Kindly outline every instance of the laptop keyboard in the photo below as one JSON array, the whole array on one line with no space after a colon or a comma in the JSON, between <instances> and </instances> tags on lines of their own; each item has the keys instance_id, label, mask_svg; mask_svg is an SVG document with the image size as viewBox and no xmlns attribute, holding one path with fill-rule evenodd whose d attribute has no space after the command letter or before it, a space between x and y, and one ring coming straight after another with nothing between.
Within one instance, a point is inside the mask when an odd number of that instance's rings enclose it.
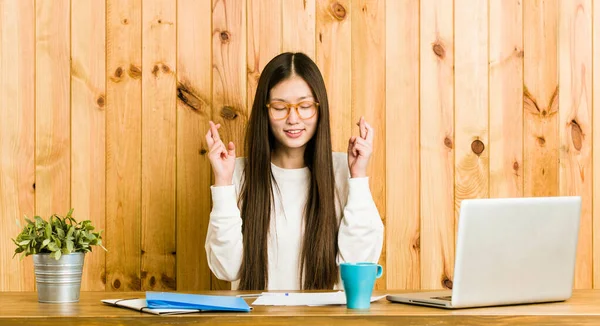
<instances>
[{"instance_id":1,"label":"laptop keyboard","mask_svg":"<svg viewBox=\"0 0 600 326\"><path fill-rule=\"evenodd\" d=\"M449 296L444 296L432 297L432 299L437 299L442 300L451 301L452 297L451 295Z\"/></svg>"}]
</instances>

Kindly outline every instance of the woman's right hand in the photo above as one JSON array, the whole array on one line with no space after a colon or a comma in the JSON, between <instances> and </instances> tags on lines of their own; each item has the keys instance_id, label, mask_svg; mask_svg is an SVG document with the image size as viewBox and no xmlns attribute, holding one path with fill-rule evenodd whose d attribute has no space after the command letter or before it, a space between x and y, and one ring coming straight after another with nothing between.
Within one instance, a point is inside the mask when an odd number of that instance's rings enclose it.
<instances>
[{"instance_id":1,"label":"woman's right hand","mask_svg":"<svg viewBox=\"0 0 600 326\"><path fill-rule=\"evenodd\" d=\"M220 138L218 131L220 124L216 124L211 121L209 121L210 128L205 137L208 145L208 152L209 158L215 177L215 186L222 186L231 185L232 182L235 164L235 147L233 142L229 142L227 148Z\"/></svg>"}]
</instances>

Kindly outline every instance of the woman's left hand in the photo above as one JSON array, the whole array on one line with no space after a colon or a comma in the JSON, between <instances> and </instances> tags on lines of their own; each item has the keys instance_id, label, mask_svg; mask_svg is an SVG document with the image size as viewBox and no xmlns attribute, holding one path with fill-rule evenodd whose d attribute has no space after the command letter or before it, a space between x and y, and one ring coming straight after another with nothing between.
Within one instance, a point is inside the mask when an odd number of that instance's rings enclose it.
<instances>
[{"instance_id":1,"label":"woman's left hand","mask_svg":"<svg viewBox=\"0 0 600 326\"><path fill-rule=\"evenodd\" d=\"M362 116L357 124L359 126L360 136L353 136L349 139L348 154L348 164L350 172L352 178L367 177L367 168L370 157L372 153L374 132L372 127L367 123Z\"/></svg>"}]
</instances>

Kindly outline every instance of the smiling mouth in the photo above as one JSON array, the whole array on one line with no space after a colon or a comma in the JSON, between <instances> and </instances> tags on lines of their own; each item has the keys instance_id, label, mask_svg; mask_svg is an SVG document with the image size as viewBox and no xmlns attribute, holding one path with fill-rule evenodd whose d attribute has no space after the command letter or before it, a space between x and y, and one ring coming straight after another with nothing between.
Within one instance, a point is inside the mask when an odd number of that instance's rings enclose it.
<instances>
[{"instance_id":1,"label":"smiling mouth","mask_svg":"<svg viewBox=\"0 0 600 326\"><path fill-rule=\"evenodd\" d=\"M299 130L285 130L286 133L297 134L303 131L303 129Z\"/></svg>"}]
</instances>

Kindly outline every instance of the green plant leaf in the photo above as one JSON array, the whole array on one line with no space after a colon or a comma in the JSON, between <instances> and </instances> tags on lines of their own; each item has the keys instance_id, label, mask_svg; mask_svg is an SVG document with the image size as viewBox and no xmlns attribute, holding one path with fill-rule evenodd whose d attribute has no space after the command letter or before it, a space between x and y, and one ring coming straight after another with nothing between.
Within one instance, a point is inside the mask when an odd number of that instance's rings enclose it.
<instances>
[{"instance_id":1,"label":"green plant leaf","mask_svg":"<svg viewBox=\"0 0 600 326\"><path fill-rule=\"evenodd\" d=\"M26 215L24 219L27 223L16 237L11 239L16 247L14 257L20 253L20 260L29 255L40 253L50 253L52 258L59 259L61 255L76 252L91 252L94 245L98 245L106 251L107 251L102 244L102 229L98 232L93 232L95 229L90 220L86 220L79 222L72 216L73 209L64 217L52 213L47 221L36 215L31 221Z\"/></svg>"},{"instance_id":2,"label":"green plant leaf","mask_svg":"<svg viewBox=\"0 0 600 326\"><path fill-rule=\"evenodd\" d=\"M34 217L35 222L35 226L37 227L41 227L45 224L41 217L37 216Z\"/></svg>"},{"instance_id":3,"label":"green plant leaf","mask_svg":"<svg viewBox=\"0 0 600 326\"><path fill-rule=\"evenodd\" d=\"M51 239L44 239L40 248L40 249L45 247L50 243Z\"/></svg>"},{"instance_id":4,"label":"green plant leaf","mask_svg":"<svg viewBox=\"0 0 600 326\"><path fill-rule=\"evenodd\" d=\"M51 224L49 224L49 223L45 225L45 234L46 238L50 237L52 235L52 231Z\"/></svg>"},{"instance_id":5,"label":"green plant leaf","mask_svg":"<svg viewBox=\"0 0 600 326\"><path fill-rule=\"evenodd\" d=\"M50 255L50 257L55 259L58 260L59 260L62 254L60 250L59 250L52 252Z\"/></svg>"},{"instance_id":6,"label":"green plant leaf","mask_svg":"<svg viewBox=\"0 0 600 326\"><path fill-rule=\"evenodd\" d=\"M27 245L32 241L30 240L24 240L20 242L17 244L21 246Z\"/></svg>"},{"instance_id":7,"label":"green plant leaf","mask_svg":"<svg viewBox=\"0 0 600 326\"><path fill-rule=\"evenodd\" d=\"M55 242L50 242L47 247L48 249L49 250L53 252L58 251L60 249Z\"/></svg>"}]
</instances>

